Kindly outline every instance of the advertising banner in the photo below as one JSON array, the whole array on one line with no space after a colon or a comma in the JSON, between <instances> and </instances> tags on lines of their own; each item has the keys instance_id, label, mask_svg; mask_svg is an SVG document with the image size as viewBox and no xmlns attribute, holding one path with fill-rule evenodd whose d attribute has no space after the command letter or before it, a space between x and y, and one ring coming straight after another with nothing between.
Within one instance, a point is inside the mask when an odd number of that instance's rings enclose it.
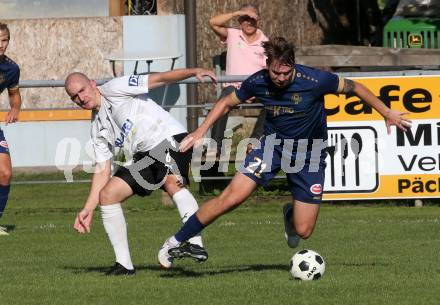
<instances>
[{"instance_id":1,"label":"advertising banner","mask_svg":"<svg viewBox=\"0 0 440 305\"><path fill-rule=\"evenodd\" d=\"M362 103L359 98L342 95L326 95L325 104L328 115L328 134L329 154L327 158L326 179L324 187L324 200L365 199L404 198L429 198L440 197L440 76L413 76L362 78L352 78L367 87L392 109L408 112L408 117L413 121L412 126L406 133L393 126L389 135L382 116L370 107Z\"/></svg>"}]
</instances>

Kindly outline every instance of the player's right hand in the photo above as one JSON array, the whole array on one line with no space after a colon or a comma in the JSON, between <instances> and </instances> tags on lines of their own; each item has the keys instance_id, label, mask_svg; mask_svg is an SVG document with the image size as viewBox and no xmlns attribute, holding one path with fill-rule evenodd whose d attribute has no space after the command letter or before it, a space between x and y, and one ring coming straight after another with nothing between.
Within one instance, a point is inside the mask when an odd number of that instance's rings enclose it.
<instances>
[{"instance_id":1,"label":"player's right hand","mask_svg":"<svg viewBox=\"0 0 440 305\"><path fill-rule=\"evenodd\" d=\"M187 135L181 142L179 148L181 152L185 152L195 145L199 145L202 144L202 138L204 134L197 129L197 130Z\"/></svg>"},{"instance_id":2,"label":"player's right hand","mask_svg":"<svg viewBox=\"0 0 440 305\"><path fill-rule=\"evenodd\" d=\"M93 217L93 211L91 211L87 209L82 209L77 215L75 219L74 226L74 228L77 232L82 233L90 233L91 225Z\"/></svg>"},{"instance_id":3,"label":"player's right hand","mask_svg":"<svg viewBox=\"0 0 440 305\"><path fill-rule=\"evenodd\" d=\"M7 114L5 118L5 124L7 125L11 123L14 123L18 121L19 112L20 110L16 108L12 108Z\"/></svg>"}]
</instances>

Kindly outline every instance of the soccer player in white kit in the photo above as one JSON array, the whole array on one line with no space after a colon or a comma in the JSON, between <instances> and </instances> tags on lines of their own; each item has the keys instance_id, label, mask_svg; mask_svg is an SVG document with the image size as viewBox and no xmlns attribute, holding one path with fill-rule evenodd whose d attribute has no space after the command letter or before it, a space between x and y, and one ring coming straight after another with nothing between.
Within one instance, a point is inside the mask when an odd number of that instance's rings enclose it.
<instances>
[{"instance_id":1,"label":"soccer player in white kit","mask_svg":"<svg viewBox=\"0 0 440 305\"><path fill-rule=\"evenodd\" d=\"M166 111L155 103L148 95L148 90L194 76L201 81L206 75L215 81L215 74L211 71L198 68L180 69L146 75L133 75L116 78L99 87L84 74L77 72L72 73L66 78L65 88L72 101L84 109L94 111L91 127L91 137L96 160L96 168L92 179L90 192L82 210L76 216L74 227L79 233L89 233L95 208L100 205L103 224L115 252L116 263L106 274L111 275L134 275L135 271L130 255L127 236L127 227L120 203L134 194L142 196L148 195L155 189L162 188L168 193L177 207L183 223L198 210L198 204L187 188L189 164L191 159L191 153L180 153L178 145L187 133L186 129ZM205 254L201 237L197 235L191 242L195 250ZM165 268L171 267L172 260L158 262ZM120 167L111 176L112 161Z\"/></svg>"}]
</instances>

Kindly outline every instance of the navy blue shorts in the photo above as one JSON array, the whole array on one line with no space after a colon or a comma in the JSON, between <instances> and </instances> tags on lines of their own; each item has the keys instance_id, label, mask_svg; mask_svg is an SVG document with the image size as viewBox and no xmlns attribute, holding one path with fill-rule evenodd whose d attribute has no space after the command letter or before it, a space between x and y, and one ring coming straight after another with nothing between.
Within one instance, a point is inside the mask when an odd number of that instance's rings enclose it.
<instances>
[{"instance_id":1,"label":"navy blue shorts","mask_svg":"<svg viewBox=\"0 0 440 305\"><path fill-rule=\"evenodd\" d=\"M4 135L3 130L0 129L0 153L10 154L9 153L9 149L8 144L6 140Z\"/></svg>"},{"instance_id":2,"label":"navy blue shorts","mask_svg":"<svg viewBox=\"0 0 440 305\"><path fill-rule=\"evenodd\" d=\"M319 204L322 200L322 196L325 174L325 159L326 153L323 148L317 158L316 164L312 164L309 157L308 159L304 153L303 161L297 162L299 166L295 163L297 160L297 153L283 155L283 145L275 145L272 149L268 148L265 157L264 150L266 143L266 135L260 139L261 146L252 150L247 156L241 169L240 172L252 179L259 185L266 187L271 179L275 177L278 172L282 169L286 174L289 189L294 199L307 203ZM288 170L286 164L292 167Z\"/></svg>"}]
</instances>

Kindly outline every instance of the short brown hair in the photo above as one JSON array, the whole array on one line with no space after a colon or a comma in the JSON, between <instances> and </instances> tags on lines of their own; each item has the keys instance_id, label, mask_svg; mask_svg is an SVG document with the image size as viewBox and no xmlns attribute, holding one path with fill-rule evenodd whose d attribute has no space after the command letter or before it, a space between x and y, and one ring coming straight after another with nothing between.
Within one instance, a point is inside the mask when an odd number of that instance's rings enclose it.
<instances>
[{"instance_id":1,"label":"short brown hair","mask_svg":"<svg viewBox=\"0 0 440 305\"><path fill-rule=\"evenodd\" d=\"M259 14L259 10L257 6L257 5L250 3L246 3L242 5L241 5L239 9L240 10L246 9L250 8L255 10L258 16Z\"/></svg>"},{"instance_id":2,"label":"short brown hair","mask_svg":"<svg viewBox=\"0 0 440 305\"><path fill-rule=\"evenodd\" d=\"M0 21L0 31L4 31L7 32L8 37L8 41L10 38L10 32L8 27L7 24L1 23Z\"/></svg>"},{"instance_id":3,"label":"short brown hair","mask_svg":"<svg viewBox=\"0 0 440 305\"><path fill-rule=\"evenodd\" d=\"M276 60L283 64L285 64L293 67L295 63L295 56L294 51L295 47L294 47L293 43L288 42L285 38L281 37L274 37L269 40L262 43L263 49L264 47L264 52L267 57L267 63L270 64L274 60Z\"/></svg>"}]
</instances>

